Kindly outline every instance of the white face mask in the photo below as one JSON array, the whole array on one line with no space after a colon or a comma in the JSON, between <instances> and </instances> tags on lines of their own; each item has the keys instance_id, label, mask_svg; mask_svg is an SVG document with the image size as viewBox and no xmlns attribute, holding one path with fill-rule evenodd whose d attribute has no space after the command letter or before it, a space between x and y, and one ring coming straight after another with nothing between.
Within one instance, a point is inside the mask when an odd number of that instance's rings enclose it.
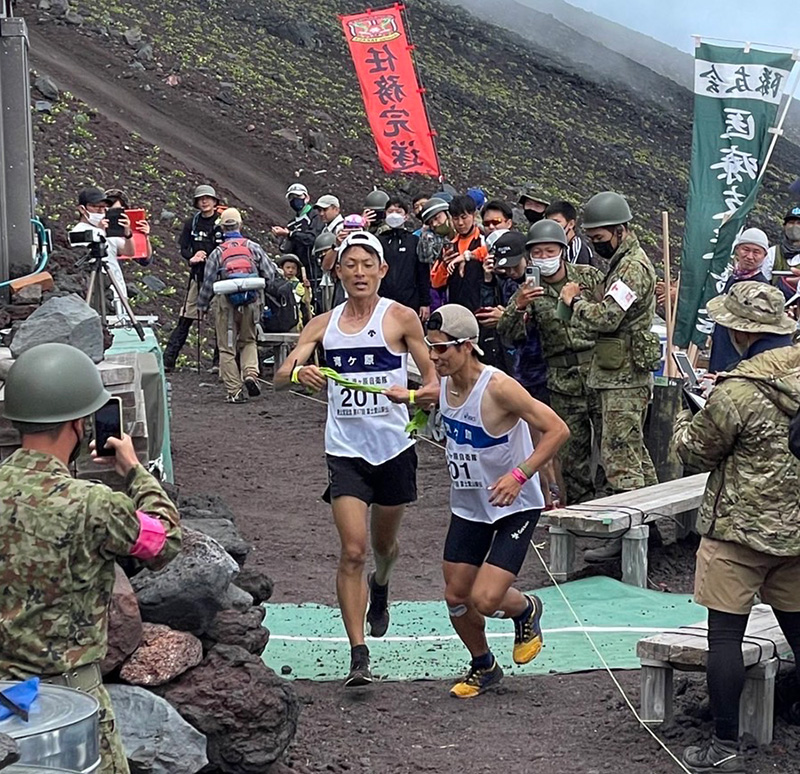
<instances>
[{"instance_id":1,"label":"white face mask","mask_svg":"<svg viewBox=\"0 0 800 774\"><path fill-rule=\"evenodd\" d=\"M105 217L105 213L98 213L88 212L87 215L88 222L93 226L97 228L100 228Z\"/></svg>"},{"instance_id":2,"label":"white face mask","mask_svg":"<svg viewBox=\"0 0 800 774\"><path fill-rule=\"evenodd\" d=\"M391 212L385 215L385 221L387 225L391 228L399 228L403 226L406 220L406 216L402 213Z\"/></svg>"},{"instance_id":3,"label":"white face mask","mask_svg":"<svg viewBox=\"0 0 800 774\"><path fill-rule=\"evenodd\" d=\"M539 268L541 276L548 277L555 275L559 271L561 264L561 255L552 258L538 259L531 259L533 265Z\"/></svg>"}]
</instances>

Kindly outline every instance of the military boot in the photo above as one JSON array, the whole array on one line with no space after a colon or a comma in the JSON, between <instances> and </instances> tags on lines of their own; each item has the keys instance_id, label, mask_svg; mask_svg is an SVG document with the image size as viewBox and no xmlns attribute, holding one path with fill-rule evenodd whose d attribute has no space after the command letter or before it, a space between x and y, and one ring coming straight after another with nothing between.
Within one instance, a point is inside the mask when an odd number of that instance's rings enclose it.
<instances>
[{"instance_id":1,"label":"military boot","mask_svg":"<svg viewBox=\"0 0 800 774\"><path fill-rule=\"evenodd\" d=\"M745 768L744 759L736 742L727 740L722 740L713 735L711 739L698 746L688 747L683 753L682 762L694 774L745 774Z\"/></svg>"},{"instance_id":2,"label":"military boot","mask_svg":"<svg viewBox=\"0 0 800 774\"><path fill-rule=\"evenodd\" d=\"M179 317L178 322L169 339L163 355L165 372L171 372L174 370L177 358L187 339L193 320L192 318L184 317Z\"/></svg>"}]
</instances>

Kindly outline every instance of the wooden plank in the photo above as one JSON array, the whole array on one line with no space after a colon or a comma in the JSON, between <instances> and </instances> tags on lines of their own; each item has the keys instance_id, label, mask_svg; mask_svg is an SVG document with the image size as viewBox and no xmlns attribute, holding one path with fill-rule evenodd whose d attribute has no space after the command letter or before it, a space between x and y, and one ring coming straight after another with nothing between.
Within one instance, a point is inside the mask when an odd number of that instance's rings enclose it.
<instances>
[{"instance_id":1,"label":"wooden plank","mask_svg":"<svg viewBox=\"0 0 800 774\"><path fill-rule=\"evenodd\" d=\"M563 582L568 581L575 568L575 535L560 527L552 526L549 528L550 542L550 569L556 581Z\"/></svg>"},{"instance_id":2,"label":"wooden plank","mask_svg":"<svg viewBox=\"0 0 800 774\"><path fill-rule=\"evenodd\" d=\"M541 518L540 524L560 526L575 531L590 533L612 533L642 524L644 516L650 519L682 513L698 507L702 499L708 474L702 473L632 491L594 500L572 507L545 512Z\"/></svg>"},{"instance_id":3,"label":"wooden plank","mask_svg":"<svg viewBox=\"0 0 800 774\"><path fill-rule=\"evenodd\" d=\"M637 645L637 656L641 659L672 664L676 667L694 669L705 669L708 646L706 635L707 622L703 621L689 627L682 627L676 631L657 634L640 640ZM773 642L777 648L777 653L783 658L792 659L791 651L770 607L765 605L757 605L752 609L742 649L745 666L749 667L773 657L774 653Z\"/></svg>"},{"instance_id":4,"label":"wooden plank","mask_svg":"<svg viewBox=\"0 0 800 774\"><path fill-rule=\"evenodd\" d=\"M777 658L772 658L758 664L747 671L745 685L741 696L739 708L739 715L740 737L746 733L751 734L759 745L769 745L772 741L774 720L775 678L778 672L779 662Z\"/></svg>"},{"instance_id":5,"label":"wooden plank","mask_svg":"<svg viewBox=\"0 0 800 774\"><path fill-rule=\"evenodd\" d=\"M288 344L292 345L296 344L300 334L298 333L264 333L259 326L258 331L258 342L262 344L273 344L275 345L288 343Z\"/></svg>"}]
</instances>

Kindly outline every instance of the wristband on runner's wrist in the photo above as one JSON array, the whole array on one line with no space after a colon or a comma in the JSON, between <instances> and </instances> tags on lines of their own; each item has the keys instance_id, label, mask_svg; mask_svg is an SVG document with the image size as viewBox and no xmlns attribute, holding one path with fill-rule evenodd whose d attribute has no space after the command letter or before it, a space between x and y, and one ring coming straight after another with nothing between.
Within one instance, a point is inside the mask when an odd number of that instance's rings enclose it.
<instances>
[{"instance_id":1,"label":"wristband on runner's wrist","mask_svg":"<svg viewBox=\"0 0 800 774\"><path fill-rule=\"evenodd\" d=\"M528 478L519 467L515 467L511 472L512 476L521 486L528 482Z\"/></svg>"},{"instance_id":2,"label":"wristband on runner's wrist","mask_svg":"<svg viewBox=\"0 0 800 774\"><path fill-rule=\"evenodd\" d=\"M290 381L295 384L300 384L299 379L299 373L304 366L300 365L295 367L292 371Z\"/></svg>"},{"instance_id":3,"label":"wristband on runner's wrist","mask_svg":"<svg viewBox=\"0 0 800 774\"><path fill-rule=\"evenodd\" d=\"M528 479L533 478L534 472L525 462L518 464L518 468L526 477Z\"/></svg>"},{"instance_id":4,"label":"wristband on runner's wrist","mask_svg":"<svg viewBox=\"0 0 800 774\"><path fill-rule=\"evenodd\" d=\"M415 404L415 398L416 390L409 390L408 398L409 404Z\"/></svg>"}]
</instances>

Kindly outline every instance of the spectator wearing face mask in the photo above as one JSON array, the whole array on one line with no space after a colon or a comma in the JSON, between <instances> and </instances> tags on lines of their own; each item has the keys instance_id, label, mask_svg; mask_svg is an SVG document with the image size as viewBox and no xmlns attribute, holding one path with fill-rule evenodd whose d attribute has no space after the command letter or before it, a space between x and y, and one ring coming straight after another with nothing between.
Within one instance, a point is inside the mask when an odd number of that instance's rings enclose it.
<instances>
[{"instance_id":1,"label":"spectator wearing face mask","mask_svg":"<svg viewBox=\"0 0 800 774\"><path fill-rule=\"evenodd\" d=\"M295 255L299 258L316 294L322 272L318 262L313 259L312 253L314 242L323 229L325 225L317 209L311 206L309 193L305 185L293 182L288 188L286 194L287 201L295 216L286 227L274 226L271 230L273 235L281 240L280 249L282 253Z\"/></svg>"},{"instance_id":2,"label":"spectator wearing face mask","mask_svg":"<svg viewBox=\"0 0 800 774\"><path fill-rule=\"evenodd\" d=\"M570 264L589 265L604 270L603 261L595 256L589 240L578 235L576 230L577 218L577 209L572 203L562 200L557 200L547 206L544 215L545 219L553 220L561 226L565 233L568 244L565 258Z\"/></svg>"},{"instance_id":3,"label":"spectator wearing face mask","mask_svg":"<svg viewBox=\"0 0 800 774\"><path fill-rule=\"evenodd\" d=\"M518 204L523 208L523 213L527 221L531 225L541 220L545 217L545 212L550 202L545 198L533 187L527 187L522 192L518 200Z\"/></svg>"},{"instance_id":4,"label":"spectator wearing face mask","mask_svg":"<svg viewBox=\"0 0 800 774\"><path fill-rule=\"evenodd\" d=\"M431 301L431 312L447 302L447 268L443 258L445 248L449 245L449 240L456 234L449 212L449 204L443 199L436 197L432 197L420 213L420 218L424 224L419 238L418 249L418 257L420 261L429 267L430 273Z\"/></svg>"},{"instance_id":5,"label":"spectator wearing face mask","mask_svg":"<svg viewBox=\"0 0 800 774\"><path fill-rule=\"evenodd\" d=\"M427 320L430 313L430 273L428 264L420 261L417 254L418 238L406 228L408 213L408 206L401 198L389 198L385 210L385 228L378 237L384 248L384 259L390 269L382 280L378 291L380 296L395 301L415 310L423 322Z\"/></svg>"},{"instance_id":6,"label":"spectator wearing face mask","mask_svg":"<svg viewBox=\"0 0 800 774\"><path fill-rule=\"evenodd\" d=\"M780 277L773 277L773 271L790 271L794 272L794 277L784 278L795 291L800 274L800 205L796 205L789 209L784 218L781 237L778 243L769 248L767 255L762 267L762 272L766 278L771 280L774 285L781 286Z\"/></svg>"}]
</instances>

